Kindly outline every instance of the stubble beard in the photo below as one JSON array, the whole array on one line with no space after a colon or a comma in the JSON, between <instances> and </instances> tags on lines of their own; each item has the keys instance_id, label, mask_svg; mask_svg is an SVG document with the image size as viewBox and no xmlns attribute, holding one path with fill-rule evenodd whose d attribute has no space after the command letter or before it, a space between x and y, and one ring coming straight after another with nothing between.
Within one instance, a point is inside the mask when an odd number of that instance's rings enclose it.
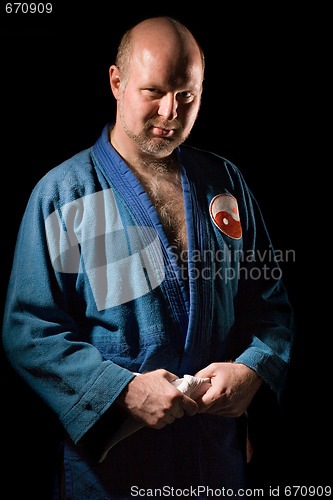
<instances>
[{"instance_id":1,"label":"stubble beard","mask_svg":"<svg viewBox=\"0 0 333 500\"><path fill-rule=\"evenodd\" d=\"M188 138L190 131L186 134L184 134L184 130L180 123L176 120L165 122L156 117L147 120L142 131L138 134L135 134L127 125L124 115L122 98L120 104L120 117L123 129L129 137L143 153L155 157L155 159L162 159L172 154L172 152ZM153 137L149 134L149 130L153 127L159 127L169 129L174 129L173 137Z\"/></svg>"}]
</instances>

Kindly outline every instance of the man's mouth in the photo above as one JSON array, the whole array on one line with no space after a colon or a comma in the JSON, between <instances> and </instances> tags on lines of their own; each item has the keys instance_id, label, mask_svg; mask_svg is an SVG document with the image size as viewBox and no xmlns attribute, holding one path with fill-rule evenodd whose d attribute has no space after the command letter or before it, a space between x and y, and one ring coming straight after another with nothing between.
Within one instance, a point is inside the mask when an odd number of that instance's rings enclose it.
<instances>
[{"instance_id":1,"label":"man's mouth","mask_svg":"<svg viewBox=\"0 0 333 500\"><path fill-rule=\"evenodd\" d=\"M153 126L152 128L152 132L155 136L164 137L169 138L167 137L172 137L175 131L174 129L169 129L157 126Z\"/></svg>"}]
</instances>

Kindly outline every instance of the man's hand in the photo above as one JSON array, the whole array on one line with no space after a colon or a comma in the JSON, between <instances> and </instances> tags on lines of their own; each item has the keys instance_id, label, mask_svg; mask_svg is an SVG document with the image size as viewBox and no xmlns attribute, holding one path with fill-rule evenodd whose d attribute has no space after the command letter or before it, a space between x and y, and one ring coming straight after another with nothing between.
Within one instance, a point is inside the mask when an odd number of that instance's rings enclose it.
<instances>
[{"instance_id":1,"label":"man's hand","mask_svg":"<svg viewBox=\"0 0 333 500\"><path fill-rule=\"evenodd\" d=\"M264 381L251 369L243 364L226 362L228 363L213 363L198 372L195 376L204 378L208 377L211 378L211 386L204 395L197 399L197 403L199 407L199 413L208 413L230 417L239 417L246 411L255 394Z\"/></svg>"},{"instance_id":2,"label":"man's hand","mask_svg":"<svg viewBox=\"0 0 333 500\"><path fill-rule=\"evenodd\" d=\"M182 418L184 414L192 416L197 413L198 407L195 401L183 394L170 383L179 377L165 370L161 369L137 376L129 383L116 400L120 406L128 411L132 416L141 421L146 425L155 429L161 429L167 425L173 423L176 418Z\"/></svg>"}]
</instances>

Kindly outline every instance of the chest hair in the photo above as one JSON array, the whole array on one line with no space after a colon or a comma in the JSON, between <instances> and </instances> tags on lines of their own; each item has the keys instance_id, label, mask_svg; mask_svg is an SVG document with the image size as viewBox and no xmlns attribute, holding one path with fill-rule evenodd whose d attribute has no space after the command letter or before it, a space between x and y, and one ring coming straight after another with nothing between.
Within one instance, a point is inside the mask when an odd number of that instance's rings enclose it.
<instances>
[{"instance_id":1,"label":"chest hair","mask_svg":"<svg viewBox=\"0 0 333 500\"><path fill-rule=\"evenodd\" d=\"M175 254L177 255L179 265L187 267L187 240L184 201L180 174L178 170L170 170L164 169L152 168L148 171L137 171L135 172L151 201L158 214L166 234Z\"/></svg>"},{"instance_id":2,"label":"chest hair","mask_svg":"<svg viewBox=\"0 0 333 500\"><path fill-rule=\"evenodd\" d=\"M185 216L184 202L180 177L178 173L175 177L163 179L158 176L152 178L146 187L147 193L151 200L158 214L162 224L170 242L173 246L178 255L186 253L187 249L187 240Z\"/></svg>"}]
</instances>

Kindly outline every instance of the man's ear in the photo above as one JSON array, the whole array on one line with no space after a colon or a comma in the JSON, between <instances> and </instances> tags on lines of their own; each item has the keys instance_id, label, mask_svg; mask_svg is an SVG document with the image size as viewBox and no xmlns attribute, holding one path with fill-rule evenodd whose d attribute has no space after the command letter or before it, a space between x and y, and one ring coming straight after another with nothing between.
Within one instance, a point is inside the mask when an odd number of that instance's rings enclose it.
<instances>
[{"instance_id":1,"label":"man's ear","mask_svg":"<svg viewBox=\"0 0 333 500\"><path fill-rule=\"evenodd\" d=\"M113 65L112 65L109 70L110 82L111 89L114 96L116 100L118 100L120 96L121 78L120 72L117 66Z\"/></svg>"}]
</instances>

